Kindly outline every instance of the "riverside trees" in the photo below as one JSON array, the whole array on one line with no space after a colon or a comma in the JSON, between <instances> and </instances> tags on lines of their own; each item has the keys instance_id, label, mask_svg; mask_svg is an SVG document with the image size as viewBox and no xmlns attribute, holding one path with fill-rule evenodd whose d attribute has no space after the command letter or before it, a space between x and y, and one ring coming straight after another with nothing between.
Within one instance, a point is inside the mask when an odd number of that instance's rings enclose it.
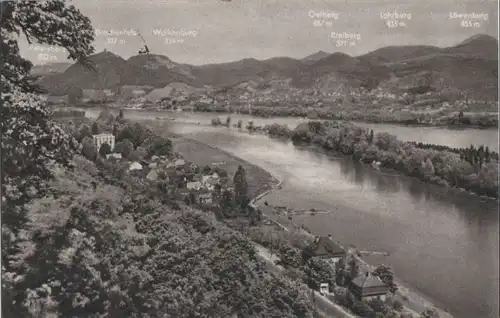
<instances>
[{"instance_id":1,"label":"riverside trees","mask_svg":"<svg viewBox=\"0 0 500 318\"><path fill-rule=\"evenodd\" d=\"M314 143L326 149L339 151L356 159L368 163L379 161L382 167L392 168L414 177L430 182L448 186L465 188L478 194L493 197L498 197L498 154L492 152L485 147L461 149L453 149L442 146L399 141L394 135L386 133L376 133L372 139L370 131L350 123L326 122L317 122L317 124L303 123L297 126L295 130L289 136L295 142ZM318 133L318 124L322 127Z\"/></svg>"},{"instance_id":2,"label":"riverside trees","mask_svg":"<svg viewBox=\"0 0 500 318\"><path fill-rule=\"evenodd\" d=\"M234 176L233 182L234 186L235 200L241 208L245 208L248 204L250 200L249 201L248 194L248 184L245 169L240 165L237 170Z\"/></svg>"}]
</instances>

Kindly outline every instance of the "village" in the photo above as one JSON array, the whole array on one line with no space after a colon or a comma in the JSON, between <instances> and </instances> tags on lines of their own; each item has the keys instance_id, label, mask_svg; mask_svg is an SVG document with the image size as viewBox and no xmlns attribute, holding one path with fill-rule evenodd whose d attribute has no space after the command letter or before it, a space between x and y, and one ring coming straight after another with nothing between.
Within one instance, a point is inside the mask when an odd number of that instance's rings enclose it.
<instances>
[{"instance_id":1,"label":"village","mask_svg":"<svg viewBox=\"0 0 500 318\"><path fill-rule=\"evenodd\" d=\"M193 163L188 162L182 158L179 154L175 153L171 155L152 156L148 159L142 159L138 161L130 161L122 157L121 153L112 152L105 155L106 159L112 162L119 163L126 163L128 166L128 173L139 177L143 177L151 182L160 182L167 187L165 190L179 200L187 201L191 204L195 204L211 206L215 203L214 197L222 195L220 194L225 191L233 191L232 182L228 176L227 172L217 167L215 162L213 167L206 166L201 167ZM114 149L115 139L114 135L107 133L92 135L96 149L100 149L104 143L109 144L111 149Z\"/></svg>"}]
</instances>

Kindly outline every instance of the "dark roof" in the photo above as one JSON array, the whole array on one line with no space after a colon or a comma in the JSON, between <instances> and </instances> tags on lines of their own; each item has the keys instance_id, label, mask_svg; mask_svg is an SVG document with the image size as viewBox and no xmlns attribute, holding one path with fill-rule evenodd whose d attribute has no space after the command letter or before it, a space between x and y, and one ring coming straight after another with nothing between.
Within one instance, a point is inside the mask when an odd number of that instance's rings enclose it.
<instances>
[{"instance_id":1,"label":"dark roof","mask_svg":"<svg viewBox=\"0 0 500 318\"><path fill-rule=\"evenodd\" d=\"M351 284L353 292L361 296L368 296L386 294L389 290L389 286L382 281L379 277L371 275L370 273L363 273L352 280Z\"/></svg>"},{"instance_id":2,"label":"dark roof","mask_svg":"<svg viewBox=\"0 0 500 318\"><path fill-rule=\"evenodd\" d=\"M386 286L386 284L380 280L380 278L376 276L374 276L368 273L368 276L366 273L362 273L364 274L358 275L354 280L353 278L352 283L359 287L367 288L368 287L373 287Z\"/></svg>"},{"instance_id":3,"label":"dark roof","mask_svg":"<svg viewBox=\"0 0 500 318\"><path fill-rule=\"evenodd\" d=\"M318 242L314 242L310 244L307 248L311 256L322 257L335 257L342 256L346 254L346 252L339 244L335 242L331 239L327 237L320 237Z\"/></svg>"}]
</instances>

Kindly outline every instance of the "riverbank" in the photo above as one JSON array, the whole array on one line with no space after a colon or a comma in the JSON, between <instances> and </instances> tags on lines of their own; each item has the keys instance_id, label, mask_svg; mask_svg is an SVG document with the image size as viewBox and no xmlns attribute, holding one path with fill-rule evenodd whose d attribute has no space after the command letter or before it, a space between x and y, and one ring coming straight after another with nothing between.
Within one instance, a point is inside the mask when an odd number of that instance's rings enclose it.
<instances>
[{"instance_id":1,"label":"riverbank","mask_svg":"<svg viewBox=\"0 0 500 318\"><path fill-rule=\"evenodd\" d=\"M394 276L394 281L398 288L394 300L400 301L410 313L419 318L421 312L428 308L434 308L439 314L441 318L454 318L451 314L436 306L434 302L430 300L425 296L409 287L405 282ZM293 218L288 218L294 210L290 209L286 214L280 213L285 210L281 207L276 207L279 213L270 218L281 226L291 230L298 230L312 241L316 235L304 225L295 223ZM355 253L353 255L355 256L361 271L366 271L373 272L377 267L365 260ZM352 248L356 251L359 251L356 247L348 246L350 247L343 247L347 249ZM263 197L260 200L261 202L266 199ZM342 209L347 209L343 205Z\"/></svg>"},{"instance_id":2,"label":"riverbank","mask_svg":"<svg viewBox=\"0 0 500 318\"><path fill-rule=\"evenodd\" d=\"M196 161L202 164L210 161L210 156L213 155L218 160L223 158L226 163L227 167L236 167L241 164L247 171L247 175L249 179L249 187L252 183L253 192L251 204L256 206L265 199L265 197L273 191L279 191L278 188L284 183L278 176L274 176L265 170L249 163L241 159L218 148L213 147L198 141L183 137L173 138L174 149L179 152L188 150L190 159L186 155L186 159ZM416 313L422 311L426 308L436 308L432 302L410 288L406 287L401 280L395 279L400 289L397 294L400 300L406 307L411 309ZM286 216L277 221L285 227L291 227L296 226ZM371 265L364 260L359 259L360 263L368 270L372 270L376 267ZM268 183L263 187L253 184L259 180L264 180L267 179ZM443 310L438 309L442 317L450 318L452 316ZM251 174L258 173L260 176L256 178ZM313 235L311 232L305 231L309 235ZM267 174L267 178L263 177Z\"/></svg>"},{"instance_id":3,"label":"riverbank","mask_svg":"<svg viewBox=\"0 0 500 318\"><path fill-rule=\"evenodd\" d=\"M459 116L460 111L448 111L447 116L443 114L442 116L431 121L419 121L418 119L406 120L398 120L381 117L376 119L370 114L366 114L366 118L361 118L347 114L338 116L336 112L329 112L321 116L321 109L312 111L316 114L312 116L308 115L308 111L302 112L297 112L289 111L285 113L274 112L272 107L270 111L267 111L268 107L260 108L254 107L250 113L247 108L241 112L227 112L226 108L212 111L196 110L192 111L196 113L207 113L217 115L225 115L229 116L235 114L251 115L257 117L263 118L278 117L288 117L305 118L311 120L343 120L363 123L378 124L386 124L407 126L420 127L439 127L466 128L487 129L498 128L498 113L494 114L470 113L469 118L466 120Z\"/></svg>"}]
</instances>

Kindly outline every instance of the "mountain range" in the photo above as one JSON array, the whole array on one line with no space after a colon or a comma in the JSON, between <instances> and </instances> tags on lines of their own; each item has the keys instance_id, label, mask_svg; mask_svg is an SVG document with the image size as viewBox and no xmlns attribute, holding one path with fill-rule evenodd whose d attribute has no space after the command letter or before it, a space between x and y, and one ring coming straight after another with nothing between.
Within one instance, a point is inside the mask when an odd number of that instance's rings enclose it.
<instances>
[{"instance_id":1,"label":"mountain range","mask_svg":"<svg viewBox=\"0 0 500 318\"><path fill-rule=\"evenodd\" d=\"M479 34L467 39L455 46L443 48L423 45L383 47L363 55L355 57L342 53L329 53L320 51L301 59L285 57L277 57L264 60L249 58L233 62L196 66L174 62L165 56L154 54L133 56L127 60L109 51L104 51L88 57L96 66L97 71L91 71L76 63L66 68L60 67L61 72L49 74L40 77L37 83L51 95L64 95L73 87L88 89L111 89L125 85L145 85L160 88L172 83L183 83L199 89L208 86L226 90L247 83L257 83L256 87L263 87L267 88L275 86L302 89L310 89L328 92L341 88L378 87L395 91L422 84L434 86L438 89L464 90L485 98L497 100L498 81L498 40L491 36Z\"/></svg>"}]
</instances>

